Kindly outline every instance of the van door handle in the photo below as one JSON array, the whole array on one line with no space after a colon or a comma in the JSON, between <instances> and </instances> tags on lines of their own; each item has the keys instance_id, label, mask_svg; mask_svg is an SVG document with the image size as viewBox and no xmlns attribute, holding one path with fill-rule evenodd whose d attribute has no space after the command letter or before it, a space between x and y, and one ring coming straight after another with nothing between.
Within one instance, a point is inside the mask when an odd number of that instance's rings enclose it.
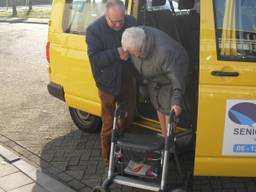
<instances>
[{"instance_id":1,"label":"van door handle","mask_svg":"<svg viewBox=\"0 0 256 192\"><path fill-rule=\"evenodd\" d=\"M212 70L211 75L216 76L222 76L235 77L239 76L239 72L231 72L217 71L213 71Z\"/></svg>"}]
</instances>

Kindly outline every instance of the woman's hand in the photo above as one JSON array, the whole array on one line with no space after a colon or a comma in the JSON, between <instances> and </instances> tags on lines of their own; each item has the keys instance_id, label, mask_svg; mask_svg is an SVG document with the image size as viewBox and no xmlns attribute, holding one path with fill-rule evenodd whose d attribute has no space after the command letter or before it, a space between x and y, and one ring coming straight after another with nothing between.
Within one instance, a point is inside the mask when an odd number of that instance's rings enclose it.
<instances>
[{"instance_id":1,"label":"woman's hand","mask_svg":"<svg viewBox=\"0 0 256 192\"><path fill-rule=\"evenodd\" d=\"M176 116L179 116L181 113L181 107L177 105L174 105L171 107L171 111L174 111Z\"/></svg>"}]
</instances>

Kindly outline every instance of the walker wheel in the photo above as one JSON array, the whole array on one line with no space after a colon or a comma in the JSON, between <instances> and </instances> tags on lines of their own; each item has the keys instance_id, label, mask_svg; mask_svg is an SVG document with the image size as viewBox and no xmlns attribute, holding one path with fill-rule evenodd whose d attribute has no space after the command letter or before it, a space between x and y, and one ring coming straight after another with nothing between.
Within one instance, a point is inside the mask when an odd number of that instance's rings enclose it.
<instances>
[{"instance_id":1,"label":"walker wheel","mask_svg":"<svg viewBox=\"0 0 256 192\"><path fill-rule=\"evenodd\" d=\"M92 192L109 192L109 190L106 190L104 187L100 186L95 186L92 190Z\"/></svg>"}]
</instances>

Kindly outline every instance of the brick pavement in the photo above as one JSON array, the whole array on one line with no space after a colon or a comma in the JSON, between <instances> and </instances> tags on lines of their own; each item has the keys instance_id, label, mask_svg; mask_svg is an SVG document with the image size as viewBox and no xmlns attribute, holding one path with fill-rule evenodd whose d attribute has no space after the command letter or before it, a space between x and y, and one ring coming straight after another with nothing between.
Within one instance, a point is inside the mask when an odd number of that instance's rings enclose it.
<instances>
[{"instance_id":1,"label":"brick pavement","mask_svg":"<svg viewBox=\"0 0 256 192\"><path fill-rule=\"evenodd\" d=\"M101 183L101 179L104 171L104 165L100 156L99 139L98 134L88 134L82 133L78 130L54 140L45 145L40 156L32 152L3 136L0 136L0 143L1 143L10 147L15 151L26 158L36 166L41 168L43 172L48 174L60 181L68 185L77 191L82 192L87 191L91 191L92 187ZM243 178L221 177L194 177L193 187L192 192L256 192L256 178ZM181 155L182 166L187 170L191 170L193 159L192 155ZM177 176L177 172L173 165L170 167L170 174L169 178L170 182L173 186L179 182L180 182ZM142 191L126 187L114 186L111 191Z\"/></svg>"}]
</instances>

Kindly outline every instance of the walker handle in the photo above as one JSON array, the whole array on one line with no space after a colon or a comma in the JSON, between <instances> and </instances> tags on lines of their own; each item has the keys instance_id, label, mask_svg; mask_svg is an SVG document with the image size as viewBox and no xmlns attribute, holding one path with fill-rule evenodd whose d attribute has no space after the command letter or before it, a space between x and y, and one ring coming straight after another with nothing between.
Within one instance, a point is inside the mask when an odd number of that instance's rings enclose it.
<instances>
[{"instance_id":1,"label":"walker handle","mask_svg":"<svg viewBox=\"0 0 256 192\"><path fill-rule=\"evenodd\" d=\"M127 118L128 114L127 112L123 110L123 109L125 105L125 103L123 103L118 102L117 101L116 106L114 114L114 117L119 119L126 118Z\"/></svg>"},{"instance_id":2,"label":"walker handle","mask_svg":"<svg viewBox=\"0 0 256 192\"><path fill-rule=\"evenodd\" d=\"M171 124L172 123L176 123L176 114L174 110L171 110L170 114L169 123Z\"/></svg>"}]
</instances>

